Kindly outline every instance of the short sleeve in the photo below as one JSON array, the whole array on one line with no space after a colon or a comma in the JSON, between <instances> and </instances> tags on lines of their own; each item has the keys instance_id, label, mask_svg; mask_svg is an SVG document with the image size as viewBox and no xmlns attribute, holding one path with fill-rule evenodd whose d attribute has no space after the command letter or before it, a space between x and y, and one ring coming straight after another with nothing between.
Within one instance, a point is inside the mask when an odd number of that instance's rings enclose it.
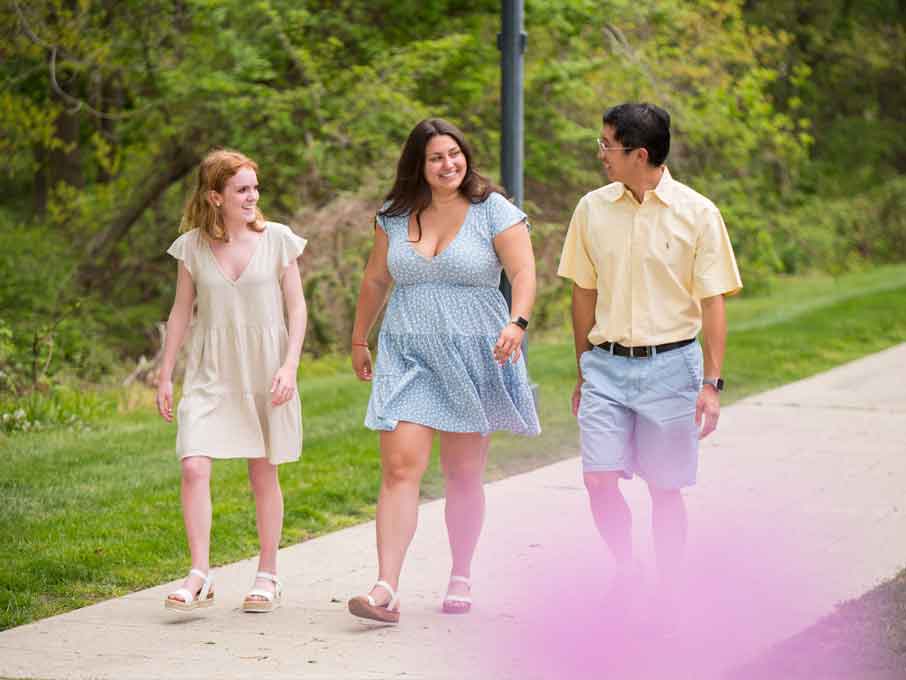
<instances>
[{"instance_id":1,"label":"short sleeve","mask_svg":"<svg viewBox=\"0 0 906 680\"><path fill-rule=\"evenodd\" d=\"M743 288L731 242L724 222L720 213L716 207L711 207L706 214L703 227L696 245L695 257L693 269L693 294L698 300L719 295L733 295Z\"/></svg>"},{"instance_id":2,"label":"short sleeve","mask_svg":"<svg viewBox=\"0 0 906 680\"><path fill-rule=\"evenodd\" d=\"M557 273L560 276L574 281L579 287L592 290L597 290L597 270L590 254L587 241L588 221L588 203L587 198L583 198L576 207L570 222L562 251Z\"/></svg>"},{"instance_id":3,"label":"short sleeve","mask_svg":"<svg viewBox=\"0 0 906 680\"><path fill-rule=\"evenodd\" d=\"M389 235L389 226L388 222L391 218L383 214L389 207L391 203L390 201L386 201L378 212L375 217L375 225L381 228L383 231Z\"/></svg>"},{"instance_id":4,"label":"short sleeve","mask_svg":"<svg viewBox=\"0 0 906 680\"><path fill-rule=\"evenodd\" d=\"M528 229L531 228L526 214L520 209L499 193L494 192L490 194L487 199L488 221L491 238L495 237L504 231L517 224L524 221Z\"/></svg>"},{"instance_id":5,"label":"short sleeve","mask_svg":"<svg viewBox=\"0 0 906 680\"><path fill-rule=\"evenodd\" d=\"M279 233L278 248L278 260L282 271L287 267L295 260L302 255L308 240L297 235L287 226L282 224L272 223L277 229L275 230Z\"/></svg>"},{"instance_id":6,"label":"short sleeve","mask_svg":"<svg viewBox=\"0 0 906 680\"><path fill-rule=\"evenodd\" d=\"M194 262L194 243L197 238L197 230L192 230L179 236L171 245L166 252L177 260L183 263L190 274L193 278L195 277Z\"/></svg>"}]
</instances>

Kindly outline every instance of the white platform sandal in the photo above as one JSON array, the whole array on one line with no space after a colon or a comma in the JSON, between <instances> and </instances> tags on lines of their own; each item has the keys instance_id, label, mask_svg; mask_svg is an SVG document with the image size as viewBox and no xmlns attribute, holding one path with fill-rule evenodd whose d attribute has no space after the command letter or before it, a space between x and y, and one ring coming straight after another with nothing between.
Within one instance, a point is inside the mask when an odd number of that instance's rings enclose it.
<instances>
[{"instance_id":1,"label":"white platform sandal","mask_svg":"<svg viewBox=\"0 0 906 680\"><path fill-rule=\"evenodd\" d=\"M351 598L348 602L348 609L351 614L358 617L385 623L398 623L400 618L399 605L399 596L386 581L380 580L375 583L375 587L380 587L386 590L392 599L386 604L379 606L371 595L358 596Z\"/></svg>"},{"instance_id":2,"label":"white platform sandal","mask_svg":"<svg viewBox=\"0 0 906 680\"><path fill-rule=\"evenodd\" d=\"M442 605L443 612L451 614L464 614L470 611L472 604L472 600L471 596L452 595L448 592L445 596ZM471 582L469 578L452 574L450 578L450 583L463 583L471 589Z\"/></svg>"},{"instance_id":3,"label":"white platform sandal","mask_svg":"<svg viewBox=\"0 0 906 680\"><path fill-rule=\"evenodd\" d=\"M164 608L182 612L187 612L214 605L213 577L210 573L206 574L198 569L192 568L189 573L203 579L203 583L200 589L194 594L186 588L179 588L168 595L164 604Z\"/></svg>"},{"instance_id":4,"label":"white platform sandal","mask_svg":"<svg viewBox=\"0 0 906 680\"><path fill-rule=\"evenodd\" d=\"M256 573L256 580L260 579L269 581L274 584L274 592L260 588L254 588L247 593L242 605L242 611L254 613L265 613L273 611L280 605L282 597L282 587L280 582L274 574L260 571ZM251 598L263 598L261 599L249 599Z\"/></svg>"}]
</instances>

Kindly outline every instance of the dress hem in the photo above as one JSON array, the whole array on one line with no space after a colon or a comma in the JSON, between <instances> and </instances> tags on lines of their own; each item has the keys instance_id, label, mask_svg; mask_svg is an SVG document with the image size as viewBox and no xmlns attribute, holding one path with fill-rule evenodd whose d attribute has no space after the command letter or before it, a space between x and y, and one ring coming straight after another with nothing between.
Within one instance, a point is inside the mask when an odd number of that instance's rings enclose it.
<instances>
[{"instance_id":1,"label":"dress hem","mask_svg":"<svg viewBox=\"0 0 906 680\"><path fill-rule=\"evenodd\" d=\"M459 430L441 429L432 424L411 418L390 419L386 418L379 418L384 421L395 422L394 427L383 427L369 423L367 418L363 426L373 431L384 432L390 432L395 431L400 422L408 422L430 428L436 432L462 434L478 434L482 436L488 436L496 432L508 432L518 436L535 437L541 434L540 427L537 432L524 431L520 431L504 426L493 428L485 432L474 430Z\"/></svg>"},{"instance_id":2,"label":"dress hem","mask_svg":"<svg viewBox=\"0 0 906 680\"><path fill-rule=\"evenodd\" d=\"M212 455L206 452L192 450L184 452L176 452L180 460L188 457L199 456L210 458L214 460L249 459L268 459L272 464L277 465L290 462L297 462L301 457L301 453L297 456L293 458L282 458L275 460L266 454L258 455L250 455L243 453L233 453Z\"/></svg>"}]
</instances>

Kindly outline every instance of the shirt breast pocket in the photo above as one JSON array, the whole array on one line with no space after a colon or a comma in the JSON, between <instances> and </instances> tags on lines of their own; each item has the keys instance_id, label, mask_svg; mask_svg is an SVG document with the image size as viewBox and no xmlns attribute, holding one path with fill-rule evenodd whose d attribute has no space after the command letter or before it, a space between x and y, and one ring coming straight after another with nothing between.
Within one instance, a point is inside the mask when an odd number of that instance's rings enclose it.
<instances>
[{"instance_id":1,"label":"shirt breast pocket","mask_svg":"<svg viewBox=\"0 0 906 680\"><path fill-rule=\"evenodd\" d=\"M662 222L652 231L652 237L649 243L650 254L652 258L666 265L679 273L691 268L694 255L694 240L693 236L671 224Z\"/></svg>"}]
</instances>

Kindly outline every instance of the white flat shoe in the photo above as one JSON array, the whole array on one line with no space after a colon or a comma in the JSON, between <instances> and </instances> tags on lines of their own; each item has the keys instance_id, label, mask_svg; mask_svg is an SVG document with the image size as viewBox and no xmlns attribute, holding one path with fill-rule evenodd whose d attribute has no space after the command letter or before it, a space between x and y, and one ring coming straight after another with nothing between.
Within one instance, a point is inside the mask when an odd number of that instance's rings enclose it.
<instances>
[{"instance_id":1,"label":"white flat shoe","mask_svg":"<svg viewBox=\"0 0 906 680\"><path fill-rule=\"evenodd\" d=\"M168 595L164 604L164 608L182 612L188 612L213 605L214 601L213 578L210 573L206 574L194 568L188 573L203 579L203 583L200 589L194 594L186 588L179 588Z\"/></svg>"},{"instance_id":2,"label":"white flat shoe","mask_svg":"<svg viewBox=\"0 0 906 680\"><path fill-rule=\"evenodd\" d=\"M253 613L265 613L273 611L280 605L282 597L282 587L280 582L274 574L260 571L256 573L256 580L260 579L269 581L274 584L274 591L267 590L260 588L254 588L247 593L242 605L242 611Z\"/></svg>"},{"instance_id":3,"label":"white flat shoe","mask_svg":"<svg viewBox=\"0 0 906 680\"><path fill-rule=\"evenodd\" d=\"M400 618L399 603L399 596L386 581L380 580L375 583L375 587L380 587L386 590L391 597L390 602L379 606L371 595L353 597L348 602L348 609L351 614L358 617L385 623L398 623Z\"/></svg>"},{"instance_id":4,"label":"white flat shoe","mask_svg":"<svg viewBox=\"0 0 906 680\"><path fill-rule=\"evenodd\" d=\"M472 600L471 596L452 595L448 592L445 596L442 605L443 612L451 614L464 614L470 611L472 604ZM471 582L469 578L452 574L450 578L450 583L462 583L471 589Z\"/></svg>"}]
</instances>

